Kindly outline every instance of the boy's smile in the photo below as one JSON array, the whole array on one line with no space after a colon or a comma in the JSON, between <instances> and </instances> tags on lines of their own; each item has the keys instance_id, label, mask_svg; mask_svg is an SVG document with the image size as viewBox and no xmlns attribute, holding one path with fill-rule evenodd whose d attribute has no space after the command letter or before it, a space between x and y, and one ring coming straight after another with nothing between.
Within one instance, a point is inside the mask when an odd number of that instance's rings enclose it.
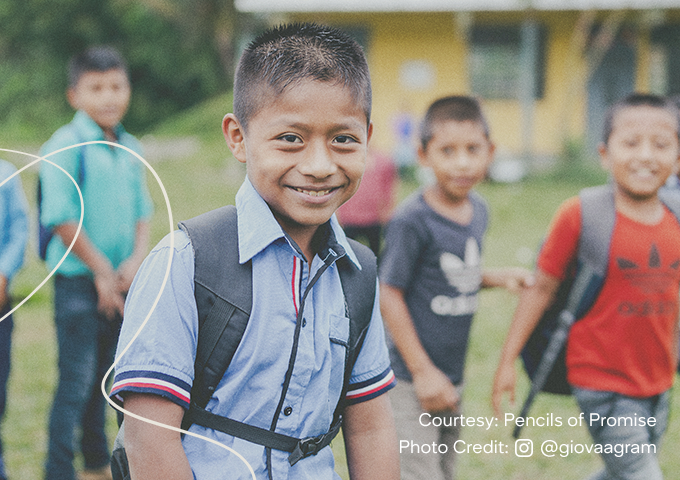
<instances>
[{"instance_id":1,"label":"boy's smile","mask_svg":"<svg viewBox=\"0 0 680 480\"><path fill-rule=\"evenodd\" d=\"M364 170L368 142L373 127L367 125L365 112L348 89L337 83L306 80L289 88L279 95L269 92L269 98L263 101L264 106L249 119L246 132L232 113L226 116L222 124L225 137L235 157L246 164L248 177L255 188L267 203L284 230L303 248L319 226L327 221L336 210L355 193Z\"/></svg>"},{"instance_id":2,"label":"boy's smile","mask_svg":"<svg viewBox=\"0 0 680 480\"><path fill-rule=\"evenodd\" d=\"M678 127L676 119L666 110L649 106L626 107L616 114L608 144L600 146L600 154L604 168L611 172L619 192L632 199L642 200L654 197L659 189L671 174L677 173L680 152L677 133Z\"/></svg>"},{"instance_id":3,"label":"boy's smile","mask_svg":"<svg viewBox=\"0 0 680 480\"><path fill-rule=\"evenodd\" d=\"M465 200L470 190L477 184L484 179L489 165L493 158L494 146L485 135L483 126L477 122L466 121L445 120L436 123L433 127L433 134L424 151L421 147L419 151L420 163L432 169L437 181L436 187L447 201L454 203Z\"/></svg>"},{"instance_id":4,"label":"boy's smile","mask_svg":"<svg viewBox=\"0 0 680 480\"><path fill-rule=\"evenodd\" d=\"M129 82L125 71L121 69L113 69L102 72L96 71L89 71L82 74L76 85L68 90L67 95L69 102L75 109L85 111L104 131L108 135L113 135L113 129L121 121L127 110L131 94Z\"/></svg>"}]
</instances>

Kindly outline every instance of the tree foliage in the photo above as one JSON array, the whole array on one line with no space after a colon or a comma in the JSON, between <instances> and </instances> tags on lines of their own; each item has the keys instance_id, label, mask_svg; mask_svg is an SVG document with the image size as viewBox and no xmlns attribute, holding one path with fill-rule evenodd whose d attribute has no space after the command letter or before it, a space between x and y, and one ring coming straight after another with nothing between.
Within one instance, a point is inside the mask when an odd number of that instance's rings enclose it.
<instances>
[{"instance_id":1,"label":"tree foliage","mask_svg":"<svg viewBox=\"0 0 680 480\"><path fill-rule=\"evenodd\" d=\"M231 85L231 62L236 21L232 0L3 0L0 4L0 129L27 132L29 138L46 139L54 129L70 119L72 112L65 99L67 62L72 55L92 45L109 44L118 47L128 62L134 95L124 125L133 132L142 131L172 114L220 92L227 91Z\"/></svg>"}]
</instances>

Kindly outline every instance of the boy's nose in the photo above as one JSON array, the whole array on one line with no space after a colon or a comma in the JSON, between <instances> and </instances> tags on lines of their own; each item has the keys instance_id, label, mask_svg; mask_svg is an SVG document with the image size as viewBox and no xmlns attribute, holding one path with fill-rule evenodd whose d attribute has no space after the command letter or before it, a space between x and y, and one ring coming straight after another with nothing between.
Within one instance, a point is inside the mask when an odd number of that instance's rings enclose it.
<instances>
[{"instance_id":1,"label":"boy's nose","mask_svg":"<svg viewBox=\"0 0 680 480\"><path fill-rule=\"evenodd\" d=\"M641 142L639 154L642 160L652 160L654 156L655 152L654 146L651 141L645 141Z\"/></svg>"},{"instance_id":2,"label":"boy's nose","mask_svg":"<svg viewBox=\"0 0 680 480\"><path fill-rule=\"evenodd\" d=\"M321 142L314 145L310 145L304 160L298 165L298 169L302 174L312 176L316 178L324 178L329 176L334 173L337 168L337 166L333 160L332 155L327 146Z\"/></svg>"},{"instance_id":3,"label":"boy's nose","mask_svg":"<svg viewBox=\"0 0 680 480\"><path fill-rule=\"evenodd\" d=\"M462 152L457 155L455 162L455 165L459 168L465 169L470 168L473 164L475 160L472 155L467 152Z\"/></svg>"}]
</instances>

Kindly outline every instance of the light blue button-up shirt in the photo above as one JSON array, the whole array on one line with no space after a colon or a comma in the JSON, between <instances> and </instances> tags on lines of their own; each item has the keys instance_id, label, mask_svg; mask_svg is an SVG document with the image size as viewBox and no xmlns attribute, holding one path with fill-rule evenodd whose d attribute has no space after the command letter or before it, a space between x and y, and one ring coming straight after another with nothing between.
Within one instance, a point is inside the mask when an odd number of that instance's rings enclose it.
<instances>
[{"instance_id":1,"label":"light blue button-up shirt","mask_svg":"<svg viewBox=\"0 0 680 480\"><path fill-rule=\"evenodd\" d=\"M152 206L145 179L146 168L140 160L125 150L104 144L93 144L70 149L46 158L62 167L78 182L80 162L84 162L84 178L81 186L85 209L83 228L96 248L106 256L115 269L133 253L135 243L137 222L150 218ZM52 227L66 223L79 221L81 206L77 191L71 180L59 168L42 161L40 169L43 196L41 218L42 224ZM41 149L41 155L83 142L105 140L103 131L84 111L78 111L71 123L57 130ZM90 269L75 255L71 253L59 268L59 273L68 276L88 274ZM67 249L56 234L48 246L46 261L50 269L54 268ZM119 143L138 153L142 150L139 142L119 124L115 130Z\"/></svg>"},{"instance_id":2,"label":"light blue button-up shirt","mask_svg":"<svg viewBox=\"0 0 680 480\"><path fill-rule=\"evenodd\" d=\"M227 372L207 406L208 411L267 429L272 423L280 397L293 343L297 309L310 281L325 264L318 255L308 264L294 244L287 238L265 202L247 179L236 196L240 262L252 260L253 282L253 307L246 331ZM117 366L112 395L120 401L127 392L154 393L187 407L193 379L198 323L193 287L194 261L191 245L185 234L174 232L175 246L172 270L161 300L147 324ZM328 432L342 388L349 324L338 270L333 262L310 288L304 306L304 320L292 377L276 427L276 432L300 438L319 435ZM352 373L347 397L351 403L368 400L387 391L394 383L384 339L384 332L376 294L373 315L363 346ZM150 309L165 272L170 244L167 236L152 252L139 271L129 295L119 345L119 352L128 344ZM226 450L191 436L184 436L183 445L195 476L198 480L247 479L251 477L244 463ZM329 447L290 466L287 452L272 450L273 479L335 479L333 455ZM191 431L204 435L234 449L246 458L259 478L266 478L265 447L193 424ZM358 262L334 216L330 221L331 235L354 264Z\"/></svg>"},{"instance_id":3,"label":"light blue button-up shirt","mask_svg":"<svg viewBox=\"0 0 680 480\"><path fill-rule=\"evenodd\" d=\"M27 212L27 202L21 184L20 178L16 176L0 187L0 274L10 280L16 273L22 265L29 231ZM6 161L0 160L0 183L17 171L14 166Z\"/></svg>"}]
</instances>

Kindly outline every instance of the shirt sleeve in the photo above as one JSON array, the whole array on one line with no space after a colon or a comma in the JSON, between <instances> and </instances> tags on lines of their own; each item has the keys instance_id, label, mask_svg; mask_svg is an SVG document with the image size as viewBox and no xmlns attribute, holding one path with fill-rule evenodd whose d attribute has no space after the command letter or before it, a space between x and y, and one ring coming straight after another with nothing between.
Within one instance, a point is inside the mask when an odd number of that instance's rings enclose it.
<instances>
[{"instance_id":1,"label":"shirt sleeve","mask_svg":"<svg viewBox=\"0 0 680 480\"><path fill-rule=\"evenodd\" d=\"M41 223L49 227L53 227L72 221L76 222L80 219L81 209L80 197L73 181L78 181L78 170L82 147L70 148L51 155L51 153L77 143L77 139L68 133L61 130L56 132L53 136L42 148L40 154L46 157L40 164L40 176L42 200L41 211Z\"/></svg>"},{"instance_id":2,"label":"shirt sleeve","mask_svg":"<svg viewBox=\"0 0 680 480\"><path fill-rule=\"evenodd\" d=\"M141 163L140 173L138 177L139 185L137 189L138 195L136 208L138 221L148 221L151 217L153 213L153 206L147 184L146 166Z\"/></svg>"},{"instance_id":3,"label":"shirt sleeve","mask_svg":"<svg viewBox=\"0 0 680 480\"><path fill-rule=\"evenodd\" d=\"M385 334L378 301L379 296L378 287L376 287L376 294L372 316L364 342L353 369L347 393L345 399L347 405L357 404L374 398L383 394L395 386L396 379L391 368L385 340Z\"/></svg>"},{"instance_id":4,"label":"shirt sleeve","mask_svg":"<svg viewBox=\"0 0 680 480\"><path fill-rule=\"evenodd\" d=\"M124 319L119 338L114 382L110 395L119 405L124 403L125 394L130 392L155 394L168 399L185 408L189 407L191 386L193 381L198 329L198 316L193 291L194 260L191 245L184 233L177 231L174 233L176 244L172 250L169 235L154 248L137 273L126 302ZM155 302L161 290L169 259L172 258L169 276L156 306Z\"/></svg>"},{"instance_id":5,"label":"shirt sleeve","mask_svg":"<svg viewBox=\"0 0 680 480\"><path fill-rule=\"evenodd\" d=\"M15 176L0 189L0 194L4 195L6 200L4 203L7 207L6 217L3 227L7 228L7 232L0 232L0 240L4 237L6 241L0 247L0 274L9 280L13 277L22 265L29 232L27 210L27 203L19 176ZM8 170L9 176L17 170L12 168Z\"/></svg>"},{"instance_id":6,"label":"shirt sleeve","mask_svg":"<svg viewBox=\"0 0 680 480\"><path fill-rule=\"evenodd\" d=\"M548 274L561 280L565 278L569 266L577 251L580 232L580 202L578 197L573 197L565 202L558 210L550 226L548 235L540 250L537 262L538 268Z\"/></svg>"}]
</instances>

